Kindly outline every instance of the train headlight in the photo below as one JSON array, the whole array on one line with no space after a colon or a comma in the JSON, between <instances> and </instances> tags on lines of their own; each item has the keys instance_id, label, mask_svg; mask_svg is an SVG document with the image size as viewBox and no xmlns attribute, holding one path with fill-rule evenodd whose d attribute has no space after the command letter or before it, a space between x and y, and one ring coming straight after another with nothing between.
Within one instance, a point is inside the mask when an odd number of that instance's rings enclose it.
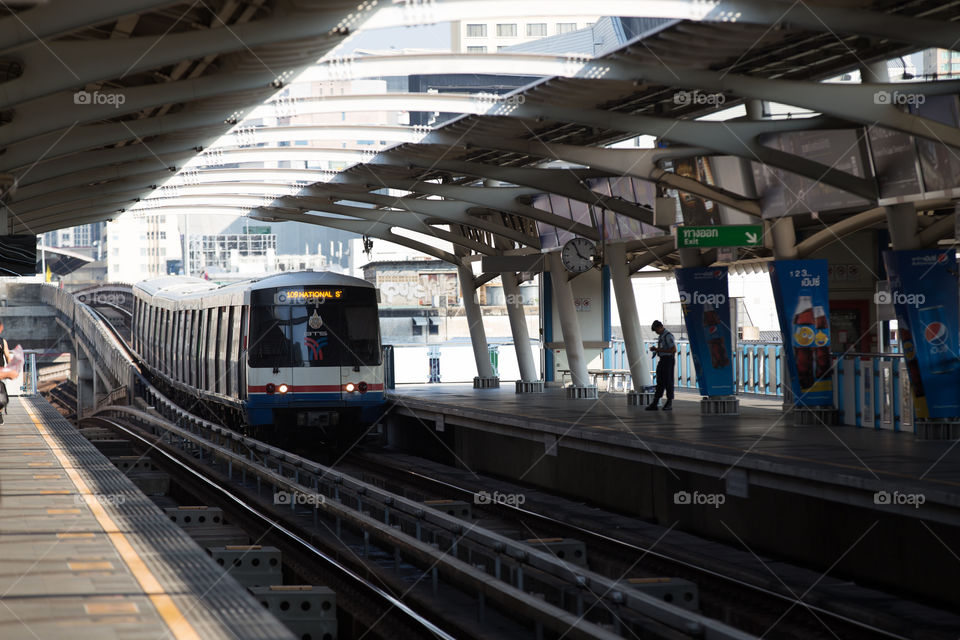
<instances>
[{"instance_id":1,"label":"train headlight","mask_svg":"<svg viewBox=\"0 0 960 640\"><path fill-rule=\"evenodd\" d=\"M368 389L368 384L363 381L359 383L358 387L359 391L361 394L366 393Z\"/></svg>"},{"instance_id":2,"label":"train headlight","mask_svg":"<svg viewBox=\"0 0 960 640\"><path fill-rule=\"evenodd\" d=\"M265 386L265 390L267 394L273 394L276 390L276 386L272 383L267 383Z\"/></svg>"},{"instance_id":3,"label":"train headlight","mask_svg":"<svg viewBox=\"0 0 960 640\"><path fill-rule=\"evenodd\" d=\"M353 383L347 383L345 386L345 390L349 393L351 393L355 391L356 387Z\"/></svg>"},{"instance_id":4,"label":"train headlight","mask_svg":"<svg viewBox=\"0 0 960 640\"><path fill-rule=\"evenodd\" d=\"M288 385L284 384L280 384L277 390L281 394L286 394L289 390L289 389Z\"/></svg>"}]
</instances>

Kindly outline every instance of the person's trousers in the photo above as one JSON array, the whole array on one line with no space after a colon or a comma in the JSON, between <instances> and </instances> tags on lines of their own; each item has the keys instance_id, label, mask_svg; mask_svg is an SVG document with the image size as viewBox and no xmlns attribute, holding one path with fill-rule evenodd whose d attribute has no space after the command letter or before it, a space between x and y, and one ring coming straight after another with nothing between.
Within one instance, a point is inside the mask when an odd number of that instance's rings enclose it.
<instances>
[{"instance_id":1,"label":"person's trousers","mask_svg":"<svg viewBox=\"0 0 960 640\"><path fill-rule=\"evenodd\" d=\"M674 375L675 357L659 357L656 372L656 389L654 402L658 402L665 392L667 401L671 401L674 397Z\"/></svg>"}]
</instances>

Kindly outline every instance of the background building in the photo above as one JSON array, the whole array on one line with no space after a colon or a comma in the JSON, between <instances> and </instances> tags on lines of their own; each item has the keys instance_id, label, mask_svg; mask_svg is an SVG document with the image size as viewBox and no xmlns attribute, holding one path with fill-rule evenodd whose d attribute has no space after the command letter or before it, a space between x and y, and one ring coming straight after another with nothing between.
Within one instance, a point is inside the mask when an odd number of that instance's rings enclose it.
<instances>
[{"instance_id":1,"label":"background building","mask_svg":"<svg viewBox=\"0 0 960 640\"><path fill-rule=\"evenodd\" d=\"M537 16L500 18L492 17L485 20L451 21L451 39L452 51L458 53L495 53L513 45L528 42L550 36L568 33L591 26L599 18L595 14L569 17Z\"/></svg>"}]
</instances>

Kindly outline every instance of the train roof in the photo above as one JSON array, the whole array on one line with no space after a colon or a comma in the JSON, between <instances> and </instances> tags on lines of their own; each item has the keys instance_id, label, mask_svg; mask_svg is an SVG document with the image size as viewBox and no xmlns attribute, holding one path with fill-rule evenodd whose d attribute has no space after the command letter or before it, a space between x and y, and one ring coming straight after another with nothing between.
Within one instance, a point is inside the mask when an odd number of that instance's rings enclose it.
<instances>
[{"instance_id":1,"label":"train roof","mask_svg":"<svg viewBox=\"0 0 960 640\"><path fill-rule=\"evenodd\" d=\"M196 299L211 296L241 294L246 291L303 286L330 286L375 288L372 284L364 280L332 272L319 272L306 271L271 275L266 277L222 285L203 279L183 276L167 276L143 281L133 286L150 297L172 300Z\"/></svg>"},{"instance_id":2,"label":"train roof","mask_svg":"<svg viewBox=\"0 0 960 640\"><path fill-rule=\"evenodd\" d=\"M134 289L138 289L151 296L166 294L175 296L200 291L207 291L217 288L217 284L203 279L183 276L166 276L142 281L134 284Z\"/></svg>"}]
</instances>

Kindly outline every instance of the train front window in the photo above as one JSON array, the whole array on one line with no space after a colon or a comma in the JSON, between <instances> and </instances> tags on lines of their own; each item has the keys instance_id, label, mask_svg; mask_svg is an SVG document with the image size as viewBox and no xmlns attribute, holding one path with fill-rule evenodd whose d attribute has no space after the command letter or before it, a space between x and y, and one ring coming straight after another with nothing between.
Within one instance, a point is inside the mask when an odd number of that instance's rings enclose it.
<instances>
[{"instance_id":1,"label":"train front window","mask_svg":"<svg viewBox=\"0 0 960 640\"><path fill-rule=\"evenodd\" d=\"M304 291L292 289L256 291L251 297L251 315L249 339L249 366L254 368L376 365L380 363L379 324L374 290L317 288Z\"/></svg>"},{"instance_id":2,"label":"train front window","mask_svg":"<svg viewBox=\"0 0 960 640\"><path fill-rule=\"evenodd\" d=\"M251 306L251 324L249 342L249 366L254 368L271 367L291 367L292 352L290 307L279 305L268 306L264 305Z\"/></svg>"},{"instance_id":3,"label":"train front window","mask_svg":"<svg viewBox=\"0 0 960 640\"><path fill-rule=\"evenodd\" d=\"M348 352L351 363L366 365L375 365L380 363L379 328L379 321L377 309L371 306L348 306L343 308L344 314L344 323L346 330L346 336L344 348Z\"/></svg>"}]
</instances>

